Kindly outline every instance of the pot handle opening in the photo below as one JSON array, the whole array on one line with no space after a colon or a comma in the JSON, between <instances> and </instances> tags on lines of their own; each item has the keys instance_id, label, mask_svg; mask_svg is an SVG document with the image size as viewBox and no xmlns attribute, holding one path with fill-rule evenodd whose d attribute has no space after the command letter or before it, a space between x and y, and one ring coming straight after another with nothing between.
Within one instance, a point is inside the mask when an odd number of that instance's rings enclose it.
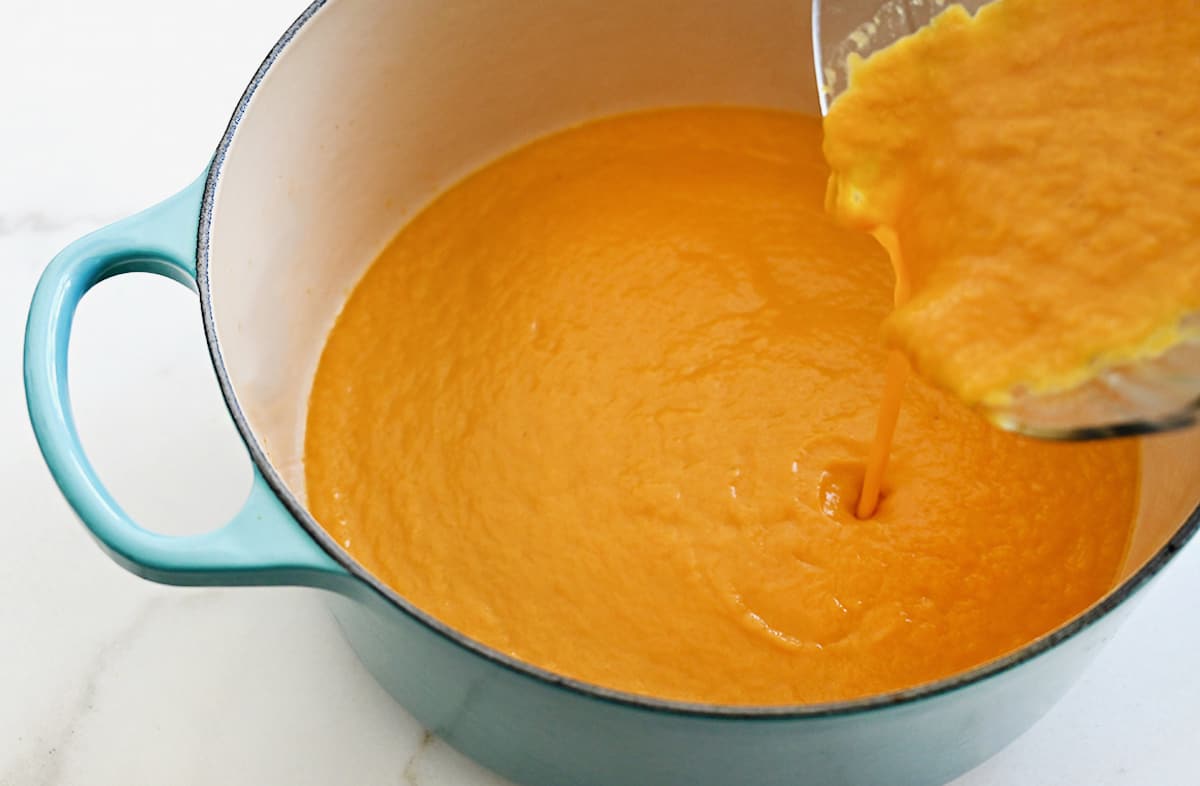
<instances>
[{"instance_id":1,"label":"pot handle opening","mask_svg":"<svg viewBox=\"0 0 1200 786\"><path fill-rule=\"evenodd\" d=\"M93 286L110 277L129 272L150 272L170 278L197 291L195 257L199 211L205 181L203 176L183 191L147 210L85 236L59 253L44 272L34 294L26 330L24 373L28 409L38 444L52 475L72 508L105 550L122 566L141 577L162 583L182 585L241 585L294 584L334 588L350 575L311 538L283 506L257 469L248 499L232 520L216 531L190 536L168 536L143 529L124 512L100 481L81 445L70 404L67 373L68 345L78 303Z\"/></svg>"}]
</instances>

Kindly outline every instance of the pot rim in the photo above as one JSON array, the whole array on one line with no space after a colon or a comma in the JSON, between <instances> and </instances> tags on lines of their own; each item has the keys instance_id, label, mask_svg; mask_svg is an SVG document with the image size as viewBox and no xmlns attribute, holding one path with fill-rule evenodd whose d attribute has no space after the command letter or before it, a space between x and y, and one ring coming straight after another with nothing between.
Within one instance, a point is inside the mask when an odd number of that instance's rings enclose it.
<instances>
[{"instance_id":1,"label":"pot rim","mask_svg":"<svg viewBox=\"0 0 1200 786\"><path fill-rule=\"evenodd\" d=\"M294 519L335 562L405 615L461 649L526 678L591 699L657 713L695 718L761 720L793 720L850 716L878 709L897 707L945 694L1002 674L1050 650L1092 626L1135 594L1175 556L1200 528L1200 505L1184 520L1169 541L1142 566L1092 606L1063 625L1004 656L942 679L892 692L839 701L799 705L721 705L656 698L605 687L549 671L500 652L456 630L412 604L362 567L326 532L286 486L254 434L242 410L225 367L215 328L209 273L211 233L215 198L229 149L247 109L264 78L296 36L331 0L313 0L276 42L258 68L238 102L217 147L205 181L197 234L196 261L200 306L207 347L225 403L252 460L274 494Z\"/></svg>"}]
</instances>

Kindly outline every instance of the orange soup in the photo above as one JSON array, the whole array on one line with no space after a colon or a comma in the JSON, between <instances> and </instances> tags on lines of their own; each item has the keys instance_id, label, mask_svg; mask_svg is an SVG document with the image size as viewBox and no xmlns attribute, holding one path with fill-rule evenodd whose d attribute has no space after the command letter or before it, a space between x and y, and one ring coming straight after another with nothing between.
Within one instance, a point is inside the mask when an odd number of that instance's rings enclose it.
<instances>
[{"instance_id":1,"label":"orange soup","mask_svg":"<svg viewBox=\"0 0 1200 786\"><path fill-rule=\"evenodd\" d=\"M916 379L909 380L880 504L870 519L854 515L888 358L878 330L893 306L893 273L886 253L867 235L838 226L823 210L827 177L820 121L796 114L746 109L662 110L599 120L541 139L494 162L439 196L405 227L358 284L329 336L312 389L306 440L308 506L360 563L414 604L475 639L525 661L595 684L663 698L737 705L780 705L844 699L905 688L986 662L1050 631L1097 600L1114 581L1135 516L1139 467L1137 443L1045 444L995 431L955 398Z\"/></svg>"},{"instance_id":2,"label":"orange soup","mask_svg":"<svg viewBox=\"0 0 1200 786\"><path fill-rule=\"evenodd\" d=\"M890 247L913 295L885 321L884 336L911 358L919 374L970 402L1003 408L1014 390L1051 393L1073 388L1113 365L1157 355L1188 335L1185 317L1200 310L1200 8L1192 0L997 0L972 15L953 5L926 27L863 61L851 62L849 89L833 102L825 124L825 149L834 171L829 204L846 223L890 235Z\"/></svg>"}]
</instances>

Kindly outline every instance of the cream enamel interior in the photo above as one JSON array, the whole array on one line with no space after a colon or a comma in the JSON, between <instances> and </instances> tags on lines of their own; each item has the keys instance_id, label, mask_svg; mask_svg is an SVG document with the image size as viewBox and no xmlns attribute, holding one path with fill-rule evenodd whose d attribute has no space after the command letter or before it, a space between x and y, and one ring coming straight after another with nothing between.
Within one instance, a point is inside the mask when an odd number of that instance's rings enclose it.
<instances>
[{"instance_id":1,"label":"cream enamel interior","mask_svg":"<svg viewBox=\"0 0 1200 786\"><path fill-rule=\"evenodd\" d=\"M319 9L271 67L246 108L224 158L213 205L208 268L213 322L228 379L247 423L285 485L303 502L303 429L308 393L325 336L350 289L390 238L431 197L483 163L532 138L589 118L654 106L709 104L753 105L817 112L808 4L791 0L665 0L661 2L565 0L549 5L506 0L384 2L379 0L337 0ZM1126 577L1163 546L1200 500L1200 431L1147 439L1141 517L1123 572Z\"/></svg>"}]
</instances>

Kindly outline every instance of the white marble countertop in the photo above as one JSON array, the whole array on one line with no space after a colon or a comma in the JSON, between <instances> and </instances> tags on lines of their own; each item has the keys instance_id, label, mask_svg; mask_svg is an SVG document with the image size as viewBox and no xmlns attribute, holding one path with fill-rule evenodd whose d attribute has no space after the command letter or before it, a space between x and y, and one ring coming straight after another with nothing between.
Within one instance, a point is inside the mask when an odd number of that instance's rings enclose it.
<instances>
[{"instance_id":1,"label":"white marble countertop","mask_svg":"<svg viewBox=\"0 0 1200 786\"><path fill-rule=\"evenodd\" d=\"M69 240L167 196L200 173L244 84L274 40L303 6L296 0L212 0L206 3L147 0L0 2L0 452L0 534L0 786L81 786L322 784L472 786L501 783L426 733L372 682L343 642L315 593L303 590L194 590L154 586L122 571L96 548L63 501L40 459L26 418L19 360L25 311L39 271ZM218 524L237 507L249 484L248 462L223 407L203 345L198 309L191 293L164 280L128 276L101 285L80 310L72 352L72 386L81 433L103 477L133 515L164 532L196 532ZM1200 680L1193 666L1200 651L1200 545L1192 544L1146 593L1125 627L1061 704L1010 748L957 782L955 786L1182 786L1200 783Z\"/></svg>"}]
</instances>

